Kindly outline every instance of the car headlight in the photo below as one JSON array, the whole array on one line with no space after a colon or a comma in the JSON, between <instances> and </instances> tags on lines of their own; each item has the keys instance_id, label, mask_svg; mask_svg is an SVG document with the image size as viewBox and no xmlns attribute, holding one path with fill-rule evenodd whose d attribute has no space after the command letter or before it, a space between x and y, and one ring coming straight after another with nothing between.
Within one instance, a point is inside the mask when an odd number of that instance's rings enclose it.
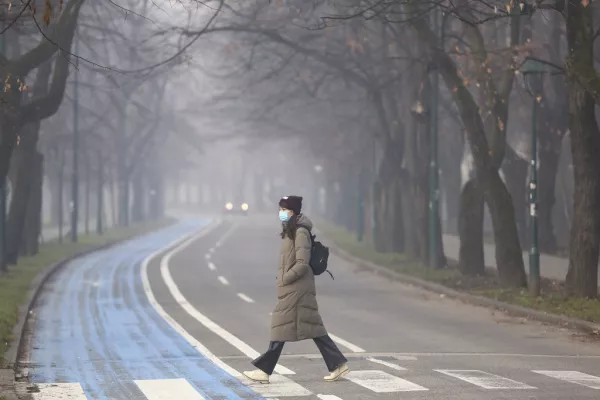
<instances>
[{"instance_id":1,"label":"car headlight","mask_svg":"<svg viewBox=\"0 0 600 400\"><path fill-rule=\"evenodd\" d=\"M241 206L241 208L243 211L247 211L249 207L247 203L243 203Z\"/></svg>"},{"instance_id":2,"label":"car headlight","mask_svg":"<svg viewBox=\"0 0 600 400\"><path fill-rule=\"evenodd\" d=\"M227 210L232 210L233 208L233 204L231 202L227 202L225 206Z\"/></svg>"}]
</instances>

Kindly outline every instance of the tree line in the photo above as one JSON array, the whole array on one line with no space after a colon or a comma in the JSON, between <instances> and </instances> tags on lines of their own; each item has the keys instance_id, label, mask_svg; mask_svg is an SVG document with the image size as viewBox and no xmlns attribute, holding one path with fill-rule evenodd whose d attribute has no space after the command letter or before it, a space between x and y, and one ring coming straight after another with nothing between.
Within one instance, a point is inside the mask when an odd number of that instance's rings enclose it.
<instances>
[{"instance_id":1,"label":"tree line","mask_svg":"<svg viewBox=\"0 0 600 400\"><path fill-rule=\"evenodd\" d=\"M163 186L166 173L165 161L177 154L170 166L177 170L192 154L181 141L173 143L173 134L183 126L185 119L176 120L170 101L174 85L171 75L182 61L181 52L183 43L171 34L152 39L157 31L155 19L160 12L150 1L118 3L78 0L54 1L40 2L0 2L0 75L4 84L0 96L0 194L1 204L0 235L3 245L0 252L0 271L6 271L9 265L17 264L20 256L37 254L43 228L42 214L43 204L50 203L50 225L58 228L58 241L68 236L76 242L79 231L103 233L108 224L123 226L164 215ZM43 199L44 192L49 192L49 199Z\"/></svg>"},{"instance_id":2,"label":"tree line","mask_svg":"<svg viewBox=\"0 0 600 400\"><path fill-rule=\"evenodd\" d=\"M598 291L598 260L600 241L600 178L597 153L600 138L595 113L598 96L595 45L598 6L587 1L410 1L291 1L231 4L215 23L201 32L182 29L182 35L225 35L229 41L219 48L224 55L215 62L225 72L219 77L239 84L223 102L244 103L251 111L244 118L256 125L248 137L257 141L273 138L297 141L297 150L314 161L300 173L308 173L312 164L324 167L311 178L322 182L330 195L325 215L368 237L380 252L403 252L427 265L429 243L438 241L437 268L445 266L441 232L454 231L460 236L459 270L466 275L484 274L484 214L490 214L499 280L504 287L527 287L523 250L532 240L528 232L531 210L527 200L531 166L532 92L539 107L536 119L539 234L539 249L546 253L568 252L569 268L564 280L571 294L596 298ZM521 71L527 58L550 66L555 73L526 78ZM441 199L453 224L429 220L429 204L438 205ZM564 247L557 241L557 230L571 232ZM437 149L439 166L431 175L431 153ZM430 192L429 181L439 176L439 189Z\"/></svg>"},{"instance_id":3,"label":"tree line","mask_svg":"<svg viewBox=\"0 0 600 400\"><path fill-rule=\"evenodd\" d=\"M600 179L597 151L600 139L595 111L600 91L595 53L598 6L586 0L520 1L398 1L260 0L252 2L203 2L208 10L195 25L181 19L156 29L132 46L114 46L105 53L114 59L138 60L122 69L139 73L126 83L106 78L88 95L101 96L113 118L100 118L103 134L96 135L106 146L104 155L117 172L120 224L129 220L129 182L136 198L136 173L145 172L159 163L137 167L150 158L138 148L156 149L159 135L139 133L157 128L152 116L165 108L158 79L152 79L173 63L197 68L226 89L198 111L209 113L220 107L232 111L228 117L248 127L239 135L258 143L282 140L290 142L290 157L302 158L304 167L297 174L305 180L327 188L326 215L370 240L380 252L402 252L427 265L432 241L438 244L434 267L444 267L443 232L460 235L459 270L466 275L483 274L484 214L490 215L499 280L506 288L527 286L523 249L531 244L528 227L531 221L527 195L531 166L532 87L539 109L537 113L539 248L546 253L568 252L569 270L564 280L573 295L597 297L600 242ZM22 145L19 132L57 112L54 108L63 97L69 62L62 66L57 48L71 48L82 1L69 0L36 48L15 50L3 63L10 85L3 95L2 130L0 177L9 175L11 154ZM97 49L109 40L130 42L139 28L123 34L117 26L97 28L100 34L90 35ZM528 82L521 70L527 58L548 64L558 73L541 75ZM156 52L158 40L177 50L150 69L141 68ZM142 126L131 128L132 118L122 105L151 112L137 120ZM23 95L21 90L33 70L42 83ZM430 205L444 208L447 217L442 222L440 212L430 213ZM151 101L137 90L150 84ZM132 7L130 15L146 15L149 11ZM86 5L92 11L107 5L100 2ZM98 68L89 62L90 82ZM93 16L105 24L107 11ZM62 84L61 97L50 97ZM193 64L196 57L202 57L202 66ZM565 243L563 231L570 232ZM52 67L41 68L49 60Z\"/></svg>"}]
</instances>

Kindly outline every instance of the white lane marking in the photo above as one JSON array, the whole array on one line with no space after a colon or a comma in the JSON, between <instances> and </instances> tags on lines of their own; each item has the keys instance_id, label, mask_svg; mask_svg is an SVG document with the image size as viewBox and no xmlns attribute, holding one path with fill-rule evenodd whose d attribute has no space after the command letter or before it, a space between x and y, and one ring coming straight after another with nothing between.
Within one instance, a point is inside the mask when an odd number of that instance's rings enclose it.
<instances>
[{"instance_id":1,"label":"white lane marking","mask_svg":"<svg viewBox=\"0 0 600 400\"><path fill-rule=\"evenodd\" d=\"M459 353L428 352L430 353L390 353L393 354L403 356L426 357L454 357L458 356L471 357L482 357L486 358L493 357L513 357L536 358L555 358L559 359L563 358L570 359L600 359L600 355L562 355L540 354L531 354L509 353Z\"/></svg>"},{"instance_id":2,"label":"white lane marking","mask_svg":"<svg viewBox=\"0 0 600 400\"><path fill-rule=\"evenodd\" d=\"M169 263L172 257L187 247L198 238L194 237L182 243L177 245L169 252L164 256L160 263L160 271L163 279L169 291L179 305L191 316L208 329L229 343L251 359L257 358L260 354L243 341L220 326L201 313L194 307L188 301L181 292L170 274ZM278 364L275 368L276 373L290 375L295 374L294 372Z\"/></svg>"},{"instance_id":3,"label":"white lane marking","mask_svg":"<svg viewBox=\"0 0 600 400\"><path fill-rule=\"evenodd\" d=\"M536 388L517 381L482 371L478 370L434 370L441 373L464 381L485 389L536 389Z\"/></svg>"},{"instance_id":4,"label":"white lane marking","mask_svg":"<svg viewBox=\"0 0 600 400\"><path fill-rule=\"evenodd\" d=\"M350 371L345 378L357 384L377 393L404 392L407 391L427 391L428 389L407 380L395 376L383 371L377 370L363 370L361 371Z\"/></svg>"},{"instance_id":5,"label":"white lane marking","mask_svg":"<svg viewBox=\"0 0 600 400\"><path fill-rule=\"evenodd\" d=\"M252 299L248 296L242 293L238 293L237 296L241 298L242 300L247 302L250 303L254 303L254 300Z\"/></svg>"},{"instance_id":6,"label":"white lane marking","mask_svg":"<svg viewBox=\"0 0 600 400\"><path fill-rule=\"evenodd\" d=\"M332 340L338 344L344 347L345 347L351 351L357 353L363 353L367 351L363 349L339 337L329 332L329 335Z\"/></svg>"},{"instance_id":7,"label":"white lane marking","mask_svg":"<svg viewBox=\"0 0 600 400\"><path fill-rule=\"evenodd\" d=\"M221 246L221 242L219 241L215 244L215 248L216 246L217 248Z\"/></svg>"},{"instance_id":8,"label":"white lane marking","mask_svg":"<svg viewBox=\"0 0 600 400\"><path fill-rule=\"evenodd\" d=\"M207 254L209 253L205 254L205 259L209 260L211 258L211 254Z\"/></svg>"},{"instance_id":9,"label":"white lane marking","mask_svg":"<svg viewBox=\"0 0 600 400\"><path fill-rule=\"evenodd\" d=\"M213 271L217 270L216 269L216 267L214 263L210 262L208 264L208 268Z\"/></svg>"},{"instance_id":10,"label":"white lane marking","mask_svg":"<svg viewBox=\"0 0 600 400\"><path fill-rule=\"evenodd\" d=\"M33 400L54 400L58 399L65 400L87 400L87 397L84 392L83 389L79 383L41 383L36 385L40 391L33 394Z\"/></svg>"},{"instance_id":11,"label":"white lane marking","mask_svg":"<svg viewBox=\"0 0 600 400\"><path fill-rule=\"evenodd\" d=\"M145 380L134 380L135 383L139 388L148 400L205 400L205 398L197 392L191 384L185 379L180 378L178 379L167 379Z\"/></svg>"},{"instance_id":12,"label":"white lane marking","mask_svg":"<svg viewBox=\"0 0 600 400\"><path fill-rule=\"evenodd\" d=\"M270 381L267 385L255 382L246 385L255 391L260 392L265 398L290 397L295 397L310 396L312 392L295 382L285 376L275 374L270 376Z\"/></svg>"},{"instance_id":13,"label":"white lane marking","mask_svg":"<svg viewBox=\"0 0 600 400\"><path fill-rule=\"evenodd\" d=\"M221 276L219 276L218 279L223 285L229 285L229 283L225 277Z\"/></svg>"},{"instance_id":14,"label":"white lane marking","mask_svg":"<svg viewBox=\"0 0 600 400\"><path fill-rule=\"evenodd\" d=\"M343 400L339 397L334 395L330 395L318 394L317 397L322 400Z\"/></svg>"},{"instance_id":15,"label":"white lane marking","mask_svg":"<svg viewBox=\"0 0 600 400\"><path fill-rule=\"evenodd\" d=\"M242 374L224 362L219 358L187 331L164 310L155 297L150 284L148 273L148 266L151 261L165 250L161 249L148 256L143 262L141 268L141 275L144 291L149 302L158 314L195 349L206 358L223 370L240 381L246 386L265 397L279 396L276 394L271 394L271 392L281 392L286 393L286 396L307 396L312 394L309 390L283 376L277 375L271 375L271 384L265 385L251 381ZM200 233L189 235L172 242L165 248L172 248L191 239L193 241L206 234L211 230L209 229Z\"/></svg>"},{"instance_id":16,"label":"white lane marking","mask_svg":"<svg viewBox=\"0 0 600 400\"><path fill-rule=\"evenodd\" d=\"M380 364L399 371L403 371L407 370L407 369L396 364L382 360L377 359L373 357L367 357L366 359L371 362Z\"/></svg>"},{"instance_id":17,"label":"white lane marking","mask_svg":"<svg viewBox=\"0 0 600 400\"><path fill-rule=\"evenodd\" d=\"M413 361L417 360L417 357L412 356L396 355L392 355L390 356L396 359L396 360L403 361ZM386 356L385 353L382 355L380 354L379 356ZM373 353L371 354L375 354L377 353Z\"/></svg>"},{"instance_id":18,"label":"white lane marking","mask_svg":"<svg viewBox=\"0 0 600 400\"><path fill-rule=\"evenodd\" d=\"M210 248L209 251L210 253L214 253L215 252L215 248Z\"/></svg>"},{"instance_id":19,"label":"white lane marking","mask_svg":"<svg viewBox=\"0 0 600 400\"><path fill-rule=\"evenodd\" d=\"M588 387L594 389L600 389L600 377L595 376L583 373L576 371L566 371L558 370L560 371L542 370L533 370L532 372L544 375L553 378Z\"/></svg>"}]
</instances>

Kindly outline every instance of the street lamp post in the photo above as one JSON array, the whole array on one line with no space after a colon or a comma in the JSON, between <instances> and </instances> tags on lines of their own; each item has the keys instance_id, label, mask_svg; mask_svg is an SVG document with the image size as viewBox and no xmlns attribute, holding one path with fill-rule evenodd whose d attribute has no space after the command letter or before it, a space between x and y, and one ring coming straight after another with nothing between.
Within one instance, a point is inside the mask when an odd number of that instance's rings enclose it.
<instances>
[{"instance_id":1,"label":"street lamp post","mask_svg":"<svg viewBox=\"0 0 600 400\"><path fill-rule=\"evenodd\" d=\"M531 223L531 244L529 252L529 289L532 296L540 296L540 257L538 245L538 212L537 161L537 124L539 104L542 99L542 83L541 78L545 73L555 74L559 73L557 68L552 65L527 56L519 71L523 74L527 91L531 94L533 99L532 110L531 158L531 169L529 187L529 203Z\"/></svg>"},{"instance_id":2,"label":"street lamp post","mask_svg":"<svg viewBox=\"0 0 600 400\"><path fill-rule=\"evenodd\" d=\"M378 175L377 150L377 142L374 136L373 138L372 159L372 180L370 190L370 200L371 206L370 211L371 232L372 238L372 244L375 248L377 241L377 229L376 197L376 192Z\"/></svg>"},{"instance_id":3,"label":"street lamp post","mask_svg":"<svg viewBox=\"0 0 600 400\"><path fill-rule=\"evenodd\" d=\"M0 178L0 272L6 269L6 220L7 198L7 180L4 178ZM0 54L4 55L4 39L6 35L2 34L4 35L0 35ZM3 64L0 71L4 71Z\"/></svg>"},{"instance_id":4,"label":"street lamp post","mask_svg":"<svg viewBox=\"0 0 600 400\"><path fill-rule=\"evenodd\" d=\"M430 122L430 156L429 179L429 264L430 268L437 268L438 264L438 224L438 214L439 210L438 199L438 137L438 108L439 86L439 72L436 64L432 73L431 103ZM437 39L441 43L441 37L439 17L439 9L436 9L432 14L434 31Z\"/></svg>"},{"instance_id":5,"label":"street lamp post","mask_svg":"<svg viewBox=\"0 0 600 400\"><path fill-rule=\"evenodd\" d=\"M359 181L357 195L357 238L358 242L362 242L364 239L364 221L365 217L364 208L364 196L363 192L365 188L365 181L366 183L365 174L366 176L365 169L361 167L359 175Z\"/></svg>"},{"instance_id":6,"label":"street lamp post","mask_svg":"<svg viewBox=\"0 0 600 400\"><path fill-rule=\"evenodd\" d=\"M74 45L75 61L74 91L73 120L73 146L72 150L73 154L72 177L71 224L71 240L74 244L78 239L78 223L79 201L78 203L79 190L78 186L79 182L78 170L79 166L79 159L78 155L79 147L79 137L78 116L79 108L78 99L79 95L78 90L78 71L79 61L77 57L79 48L78 38L75 36L75 47ZM77 31L76 29L75 35L77 35Z\"/></svg>"}]
</instances>

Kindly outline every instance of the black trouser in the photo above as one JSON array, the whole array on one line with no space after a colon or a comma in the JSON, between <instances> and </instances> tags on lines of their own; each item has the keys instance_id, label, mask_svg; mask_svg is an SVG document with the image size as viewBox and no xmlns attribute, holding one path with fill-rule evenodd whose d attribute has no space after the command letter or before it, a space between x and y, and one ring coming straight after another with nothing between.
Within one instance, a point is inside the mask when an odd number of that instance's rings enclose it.
<instances>
[{"instance_id":1,"label":"black trouser","mask_svg":"<svg viewBox=\"0 0 600 400\"><path fill-rule=\"evenodd\" d=\"M318 337L313 339L319 350L324 360L329 371L331 372L341 365L347 362L347 360L329 336ZM269 375L272 374L283 349L285 342L275 341L271 341L268 350L263 354L251 362L253 365Z\"/></svg>"}]
</instances>

